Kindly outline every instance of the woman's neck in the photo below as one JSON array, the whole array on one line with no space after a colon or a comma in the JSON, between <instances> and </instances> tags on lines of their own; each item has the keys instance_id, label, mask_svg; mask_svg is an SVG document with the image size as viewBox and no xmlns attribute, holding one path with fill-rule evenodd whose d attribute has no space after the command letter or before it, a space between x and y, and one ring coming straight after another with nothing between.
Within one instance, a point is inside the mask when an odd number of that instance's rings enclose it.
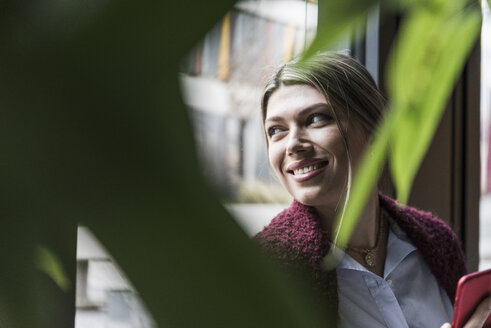
<instances>
[{"instance_id":1,"label":"woman's neck","mask_svg":"<svg viewBox=\"0 0 491 328\"><path fill-rule=\"evenodd\" d=\"M348 246L356 248L372 248L376 245L379 220L379 208L378 191L374 190L371 194L367 204L364 209L359 219ZM323 227L328 231L332 232L336 219L336 214L335 210L329 207L317 206L316 209L321 220Z\"/></svg>"},{"instance_id":2,"label":"woman's neck","mask_svg":"<svg viewBox=\"0 0 491 328\"><path fill-rule=\"evenodd\" d=\"M382 225L386 225L386 222L382 218L379 207L378 193L376 189L370 196L369 200L362 213L345 251L353 258L368 270L379 276L383 277L384 272L385 260L387 252L387 246L388 233L384 230ZM317 211L320 217L323 227L328 231L332 231L336 218L336 212L327 208L316 207Z\"/></svg>"}]
</instances>

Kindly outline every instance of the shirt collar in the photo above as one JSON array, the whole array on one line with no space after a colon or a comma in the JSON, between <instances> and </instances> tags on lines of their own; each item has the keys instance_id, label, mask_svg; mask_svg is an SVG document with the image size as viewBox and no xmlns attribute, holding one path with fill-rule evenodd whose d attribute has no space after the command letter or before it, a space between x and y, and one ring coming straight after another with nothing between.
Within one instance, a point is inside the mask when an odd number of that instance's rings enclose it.
<instances>
[{"instance_id":1,"label":"shirt collar","mask_svg":"<svg viewBox=\"0 0 491 328\"><path fill-rule=\"evenodd\" d=\"M389 218L390 227L390 231L388 241L387 249L387 253L384 270L384 277L388 277L393 270L408 256L413 252L416 251L416 247L410 242L405 232L398 226L396 222Z\"/></svg>"},{"instance_id":2,"label":"shirt collar","mask_svg":"<svg viewBox=\"0 0 491 328\"><path fill-rule=\"evenodd\" d=\"M406 234L397 224L394 220L387 215L390 227L389 232L387 248L387 254L384 269L384 278L388 277L393 270L411 253L417 249L409 240ZM355 260L349 255L339 250L342 254L341 259L336 268L339 269L354 270L358 271L369 272L366 268Z\"/></svg>"}]
</instances>

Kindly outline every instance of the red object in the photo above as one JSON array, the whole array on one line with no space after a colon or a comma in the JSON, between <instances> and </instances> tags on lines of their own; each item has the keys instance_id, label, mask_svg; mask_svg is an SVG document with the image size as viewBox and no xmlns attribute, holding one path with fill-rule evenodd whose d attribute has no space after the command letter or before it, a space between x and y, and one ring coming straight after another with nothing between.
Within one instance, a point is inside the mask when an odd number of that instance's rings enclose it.
<instances>
[{"instance_id":1,"label":"red object","mask_svg":"<svg viewBox=\"0 0 491 328\"><path fill-rule=\"evenodd\" d=\"M452 324L452 328L462 328L470 318L481 301L485 299L486 297L491 296L491 269L483 271L468 274L459 279L457 289ZM486 321L483 327L486 328L491 328L491 315Z\"/></svg>"}]
</instances>

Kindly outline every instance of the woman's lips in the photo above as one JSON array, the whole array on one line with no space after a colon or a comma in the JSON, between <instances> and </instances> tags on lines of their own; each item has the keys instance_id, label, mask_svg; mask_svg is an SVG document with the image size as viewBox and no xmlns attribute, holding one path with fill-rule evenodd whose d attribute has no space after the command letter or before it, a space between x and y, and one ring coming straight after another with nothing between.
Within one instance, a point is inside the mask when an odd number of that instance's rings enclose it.
<instances>
[{"instance_id":1,"label":"woman's lips","mask_svg":"<svg viewBox=\"0 0 491 328\"><path fill-rule=\"evenodd\" d=\"M306 160L290 164L287 169L287 173L292 175L292 178L297 182L301 182L306 181L316 176L322 172L328 164L328 161L324 160L316 159L312 159L310 160Z\"/></svg>"}]
</instances>

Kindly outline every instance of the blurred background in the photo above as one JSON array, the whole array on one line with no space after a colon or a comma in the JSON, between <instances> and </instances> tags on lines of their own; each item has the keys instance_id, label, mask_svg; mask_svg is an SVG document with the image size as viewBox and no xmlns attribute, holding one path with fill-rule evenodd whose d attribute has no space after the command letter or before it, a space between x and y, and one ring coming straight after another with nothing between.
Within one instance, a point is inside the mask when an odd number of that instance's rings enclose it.
<instances>
[{"instance_id":1,"label":"blurred background","mask_svg":"<svg viewBox=\"0 0 491 328\"><path fill-rule=\"evenodd\" d=\"M187 105L194 127L196 143L204 174L225 206L248 235L252 236L260 230L282 209L288 206L291 199L275 179L267 163L265 142L260 115L260 101L264 84L276 67L301 53L315 37L318 20L318 5L316 1L289 0L255 0L238 2L202 39L182 60L179 77L183 101ZM410 203L437 213L449 223L462 239L468 254L478 247L479 257L469 257L470 268L481 269L491 268L491 65L487 59L491 58L490 11L486 2L482 0L483 20L481 46L477 48L478 67L481 71L480 88L480 183L481 197L469 199L471 186L466 182L457 193L453 188L460 188L454 181L471 176L453 165L448 167L429 159L422 169ZM132 285L109 254L85 226L78 228L77 267L76 328L152 328L156 326ZM346 51L366 65L383 90L383 75L388 46L401 19L397 14L381 23L379 13L376 9L367 19L361 31L353 31L332 49ZM455 145L455 122L459 120L459 109L451 108L449 117L442 122L440 137L436 137L431 149L447 149L441 140L450 133L450 139ZM435 171L444 172L446 181L451 181L448 193L436 199L430 199L420 191L430 185L443 186L438 182L428 182L427 175L442 177L431 173ZM441 155L440 151L434 151L442 162L451 162L463 152L458 146ZM453 204L462 198L468 199L467 206L480 203L479 210L456 208ZM476 157L466 155L464 161L474 161Z\"/></svg>"},{"instance_id":2,"label":"blurred background","mask_svg":"<svg viewBox=\"0 0 491 328\"><path fill-rule=\"evenodd\" d=\"M491 268L491 132L491 36L491 13L487 2L483 0L482 5L483 18L481 44L482 49L481 62L481 190L480 213L480 224L481 226L479 238L480 242L480 259L479 270Z\"/></svg>"}]
</instances>

